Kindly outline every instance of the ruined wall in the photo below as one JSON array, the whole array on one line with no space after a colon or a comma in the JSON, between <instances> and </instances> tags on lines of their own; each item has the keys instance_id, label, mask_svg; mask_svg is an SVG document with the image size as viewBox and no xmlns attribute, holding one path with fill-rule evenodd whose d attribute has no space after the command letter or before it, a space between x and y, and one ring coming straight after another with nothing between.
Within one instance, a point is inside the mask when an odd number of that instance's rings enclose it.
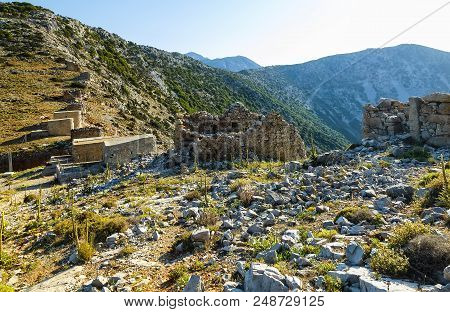
<instances>
[{"instance_id":1,"label":"ruined wall","mask_svg":"<svg viewBox=\"0 0 450 312\"><path fill-rule=\"evenodd\" d=\"M72 146L72 156L75 163L89 162L96 161L103 161L103 157L104 143L105 138L97 138L95 139L90 138L86 139L77 139L73 141Z\"/></svg>"},{"instance_id":2,"label":"ruined wall","mask_svg":"<svg viewBox=\"0 0 450 312\"><path fill-rule=\"evenodd\" d=\"M73 119L74 129L77 129L81 127L82 123L81 111L77 110L75 111L57 111L53 113L53 119L60 119L67 118L71 118Z\"/></svg>"},{"instance_id":3,"label":"ruined wall","mask_svg":"<svg viewBox=\"0 0 450 312\"><path fill-rule=\"evenodd\" d=\"M364 108L363 125L363 138L377 139L383 141L394 137L400 135L407 137L409 136L417 142L424 143L435 146L446 146L450 145L450 94L440 93L433 93L422 98L418 97L411 97L407 103L402 103L396 100L384 99L380 100L377 106L367 105Z\"/></svg>"},{"instance_id":4,"label":"ruined wall","mask_svg":"<svg viewBox=\"0 0 450 312\"><path fill-rule=\"evenodd\" d=\"M98 161L102 161L109 165L114 166L125 163L138 156L154 154L156 151L156 140L153 135L146 134L142 135L138 135L125 137L100 137L94 138L76 139L73 141L72 152L73 161L77 163Z\"/></svg>"},{"instance_id":5,"label":"ruined wall","mask_svg":"<svg viewBox=\"0 0 450 312\"><path fill-rule=\"evenodd\" d=\"M71 131L74 127L74 125L73 118L66 118L62 119L55 119L47 121L47 128L49 135L56 136L69 136L71 135Z\"/></svg>"},{"instance_id":6,"label":"ruined wall","mask_svg":"<svg viewBox=\"0 0 450 312\"><path fill-rule=\"evenodd\" d=\"M123 164L124 162L128 162L132 159L138 156L146 155L150 155L156 152L156 140L154 136L149 134L142 134L144 135L128 136L130 137L112 138L105 141L103 153L103 159L105 163L111 166L115 166L118 164Z\"/></svg>"},{"instance_id":7,"label":"ruined wall","mask_svg":"<svg viewBox=\"0 0 450 312\"><path fill-rule=\"evenodd\" d=\"M73 129L71 132L71 139L73 140L78 139L89 138L100 137L104 134L102 134L102 129L97 127L82 127L84 128Z\"/></svg>"},{"instance_id":8,"label":"ruined wall","mask_svg":"<svg viewBox=\"0 0 450 312\"><path fill-rule=\"evenodd\" d=\"M175 148L182 162L197 161L201 162L246 159L247 157L263 159L276 159L285 160L302 158L306 156L304 144L295 127L287 123L277 114L273 113L265 116L251 112L239 104L233 104L223 115L214 116L206 112L199 112L188 116L177 122L174 137Z\"/></svg>"}]
</instances>

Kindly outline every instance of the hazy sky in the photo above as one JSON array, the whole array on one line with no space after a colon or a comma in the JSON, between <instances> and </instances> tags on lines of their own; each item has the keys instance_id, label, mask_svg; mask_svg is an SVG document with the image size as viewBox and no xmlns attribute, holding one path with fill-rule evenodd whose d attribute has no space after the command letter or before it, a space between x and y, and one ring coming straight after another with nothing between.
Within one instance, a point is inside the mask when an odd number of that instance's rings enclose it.
<instances>
[{"instance_id":1,"label":"hazy sky","mask_svg":"<svg viewBox=\"0 0 450 312\"><path fill-rule=\"evenodd\" d=\"M119 35L128 40L169 51L186 52L193 51L210 58L239 55L247 56L262 65L290 64L299 63L329 55L358 51L379 46L439 7L450 1L446 0L411 0L407 1L389 0L249 0L130 0L126 1L112 0L31 0L30 2L50 9L59 14L77 19L91 26L97 26ZM389 44L389 46L405 43L415 43L450 52L450 4Z\"/></svg>"}]
</instances>

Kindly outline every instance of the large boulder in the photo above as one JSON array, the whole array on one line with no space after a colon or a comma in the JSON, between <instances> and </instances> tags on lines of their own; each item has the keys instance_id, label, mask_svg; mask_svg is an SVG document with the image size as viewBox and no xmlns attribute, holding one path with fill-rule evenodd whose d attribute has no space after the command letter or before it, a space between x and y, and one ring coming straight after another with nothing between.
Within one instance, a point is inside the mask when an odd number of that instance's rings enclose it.
<instances>
[{"instance_id":1,"label":"large boulder","mask_svg":"<svg viewBox=\"0 0 450 312\"><path fill-rule=\"evenodd\" d=\"M285 286L285 276L280 273L276 268L265 265L267 264L257 263L251 263L250 267L245 275L244 282L244 290L247 292L286 292L290 290L286 284Z\"/></svg>"},{"instance_id":2,"label":"large boulder","mask_svg":"<svg viewBox=\"0 0 450 312\"><path fill-rule=\"evenodd\" d=\"M279 194L273 191L268 190L266 193L266 197L265 199L267 203L273 205L273 206L282 205L289 203L290 199L287 197Z\"/></svg>"},{"instance_id":3,"label":"large boulder","mask_svg":"<svg viewBox=\"0 0 450 312\"><path fill-rule=\"evenodd\" d=\"M344 255L345 244L338 242L331 242L333 243L328 243L321 247L320 251L318 255L320 257L326 259L334 260L341 259Z\"/></svg>"},{"instance_id":4,"label":"large boulder","mask_svg":"<svg viewBox=\"0 0 450 312\"><path fill-rule=\"evenodd\" d=\"M205 228L201 228L193 232L191 236L192 241L197 242L205 242L209 241L210 237L210 230Z\"/></svg>"},{"instance_id":5,"label":"large boulder","mask_svg":"<svg viewBox=\"0 0 450 312\"><path fill-rule=\"evenodd\" d=\"M415 189L411 186L404 184L397 184L386 189L386 194L393 199L395 199L401 197L405 198L407 203L411 202L415 192Z\"/></svg>"},{"instance_id":6,"label":"large boulder","mask_svg":"<svg viewBox=\"0 0 450 312\"><path fill-rule=\"evenodd\" d=\"M351 265L359 265L362 263L364 255L364 249L355 241L351 241L353 242L350 242L346 249L346 253L347 262Z\"/></svg>"},{"instance_id":7,"label":"large boulder","mask_svg":"<svg viewBox=\"0 0 450 312\"><path fill-rule=\"evenodd\" d=\"M448 93L433 93L429 95L423 97L423 100L427 103L435 102L442 103L450 103L450 94Z\"/></svg>"},{"instance_id":8,"label":"large boulder","mask_svg":"<svg viewBox=\"0 0 450 312\"><path fill-rule=\"evenodd\" d=\"M185 287L184 286L183 292L202 292L204 291L204 287L200 276L196 275L191 275L191 276L188 282Z\"/></svg>"},{"instance_id":9,"label":"large boulder","mask_svg":"<svg viewBox=\"0 0 450 312\"><path fill-rule=\"evenodd\" d=\"M450 265L449 265L444 269L443 274L445 279L450 282Z\"/></svg>"}]
</instances>

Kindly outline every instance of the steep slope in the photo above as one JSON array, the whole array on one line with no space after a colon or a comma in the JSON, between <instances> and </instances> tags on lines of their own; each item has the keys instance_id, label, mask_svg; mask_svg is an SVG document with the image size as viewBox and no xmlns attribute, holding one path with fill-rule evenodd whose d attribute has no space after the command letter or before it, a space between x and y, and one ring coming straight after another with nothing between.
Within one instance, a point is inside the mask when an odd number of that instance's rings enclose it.
<instances>
[{"instance_id":1,"label":"steep slope","mask_svg":"<svg viewBox=\"0 0 450 312\"><path fill-rule=\"evenodd\" d=\"M82 88L85 97L88 124L102 126L107 134L124 134L152 132L157 136L159 143L167 146L171 144L171 136L177 114L202 110L214 113L221 112L234 102L239 101L251 109L265 113L276 110L297 125L304 137L313 136L317 145L324 149L343 147L347 142L343 136L324 125L313 112L301 107L294 111L284 103L270 94L267 90L238 74L209 67L191 58L178 53L170 53L150 47L137 45L99 28L89 27L73 19L55 15L51 11L27 4L1 3L0 8L0 80L5 91L0 96L0 107L2 111L2 121L5 125L0 132L0 143L11 139L22 134L50 115L53 110L65 106L57 97L66 89ZM79 86L72 81L80 73L67 71L63 65L67 60L79 64L82 71L91 72L91 80L87 86ZM12 150L18 146L7 146ZM16 83L20 77L20 84Z\"/></svg>"},{"instance_id":2,"label":"steep slope","mask_svg":"<svg viewBox=\"0 0 450 312\"><path fill-rule=\"evenodd\" d=\"M233 72L238 72L244 70L248 70L261 68L261 66L248 58L243 56L237 56L221 58L211 59L202 56L202 55L192 52L184 54L207 65L216 68L227 70Z\"/></svg>"},{"instance_id":3,"label":"steep slope","mask_svg":"<svg viewBox=\"0 0 450 312\"><path fill-rule=\"evenodd\" d=\"M361 136L362 104L377 102L382 97L399 99L405 101L411 96L418 96L437 91L449 92L450 88L450 53L416 45L400 45L400 46L378 49L370 49L354 53L332 56L297 65L268 67L241 73L256 83L264 85L268 91L282 101L293 103L294 107L298 107L306 105L316 112L325 123L343 134L352 141L358 141Z\"/></svg>"}]
</instances>

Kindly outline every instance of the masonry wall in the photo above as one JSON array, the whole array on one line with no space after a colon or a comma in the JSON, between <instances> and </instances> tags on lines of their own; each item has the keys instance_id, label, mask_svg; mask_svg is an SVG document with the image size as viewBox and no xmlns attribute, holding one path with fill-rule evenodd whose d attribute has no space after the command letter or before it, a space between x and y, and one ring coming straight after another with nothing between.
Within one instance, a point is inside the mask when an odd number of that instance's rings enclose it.
<instances>
[{"instance_id":1,"label":"masonry wall","mask_svg":"<svg viewBox=\"0 0 450 312\"><path fill-rule=\"evenodd\" d=\"M75 111L57 111L53 113L53 118L56 119L71 118L73 119L74 129L77 129L81 127L82 122L81 111L77 110Z\"/></svg>"},{"instance_id":2,"label":"masonry wall","mask_svg":"<svg viewBox=\"0 0 450 312\"><path fill-rule=\"evenodd\" d=\"M104 141L103 137L102 139L96 138L98 139L78 139L73 141L72 147L72 151L73 161L76 163L88 162L97 161L103 161Z\"/></svg>"},{"instance_id":3,"label":"masonry wall","mask_svg":"<svg viewBox=\"0 0 450 312\"><path fill-rule=\"evenodd\" d=\"M127 137L119 138L112 138L105 141L103 153L103 159L105 163L113 167L118 164L122 164L129 161L134 158L138 156L146 155L150 155L156 152L156 140L154 136L147 134L139 135Z\"/></svg>"},{"instance_id":4,"label":"masonry wall","mask_svg":"<svg viewBox=\"0 0 450 312\"><path fill-rule=\"evenodd\" d=\"M206 112L199 112L188 116L177 122L174 137L175 148L179 157L180 162L198 161L202 162L244 159L248 157L263 159L275 159L286 160L302 158L306 156L304 144L295 127L283 120L280 115L273 113L265 116L251 112L239 104L234 104L223 115L214 116Z\"/></svg>"},{"instance_id":5,"label":"masonry wall","mask_svg":"<svg viewBox=\"0 0 450 312\"><path fill-rule=\"evenodd\" d=\"M82 127L84 128L73 129L71 132L71 138L72 140L79 139L88 138L101 137L102 135L102 129L97 127Z\"/></svg>"},{"instance_id":6,"label":"masonry wall","mask_svg":"<svg viewBox=\"0 0 450 312\"><path fill-rule=\"evenodd\" d=\"M65 118L61 119L57 119L49 120L47 123L47 128L49 135L54 136L71 136L71 131L74 127L74 125L73 118Z\"/></svg>"},{"instance_id":7,"label":"masonry wall","mask_svg":"<svg viewBox=\"0 0 450 312\"><path fill-rule=\"evenodd\" d=\"M387 99L381 99L377 106L368 105L364 107L363 126L363 138L368 138L380 140L386 140L399 135L406 136L410 136L414 141L435 146L450 146L450 94L440 93L433 93L422 98L418 97L411 97L407 103L402 103L398 101Z\"/></svg>"}]
</instances>

